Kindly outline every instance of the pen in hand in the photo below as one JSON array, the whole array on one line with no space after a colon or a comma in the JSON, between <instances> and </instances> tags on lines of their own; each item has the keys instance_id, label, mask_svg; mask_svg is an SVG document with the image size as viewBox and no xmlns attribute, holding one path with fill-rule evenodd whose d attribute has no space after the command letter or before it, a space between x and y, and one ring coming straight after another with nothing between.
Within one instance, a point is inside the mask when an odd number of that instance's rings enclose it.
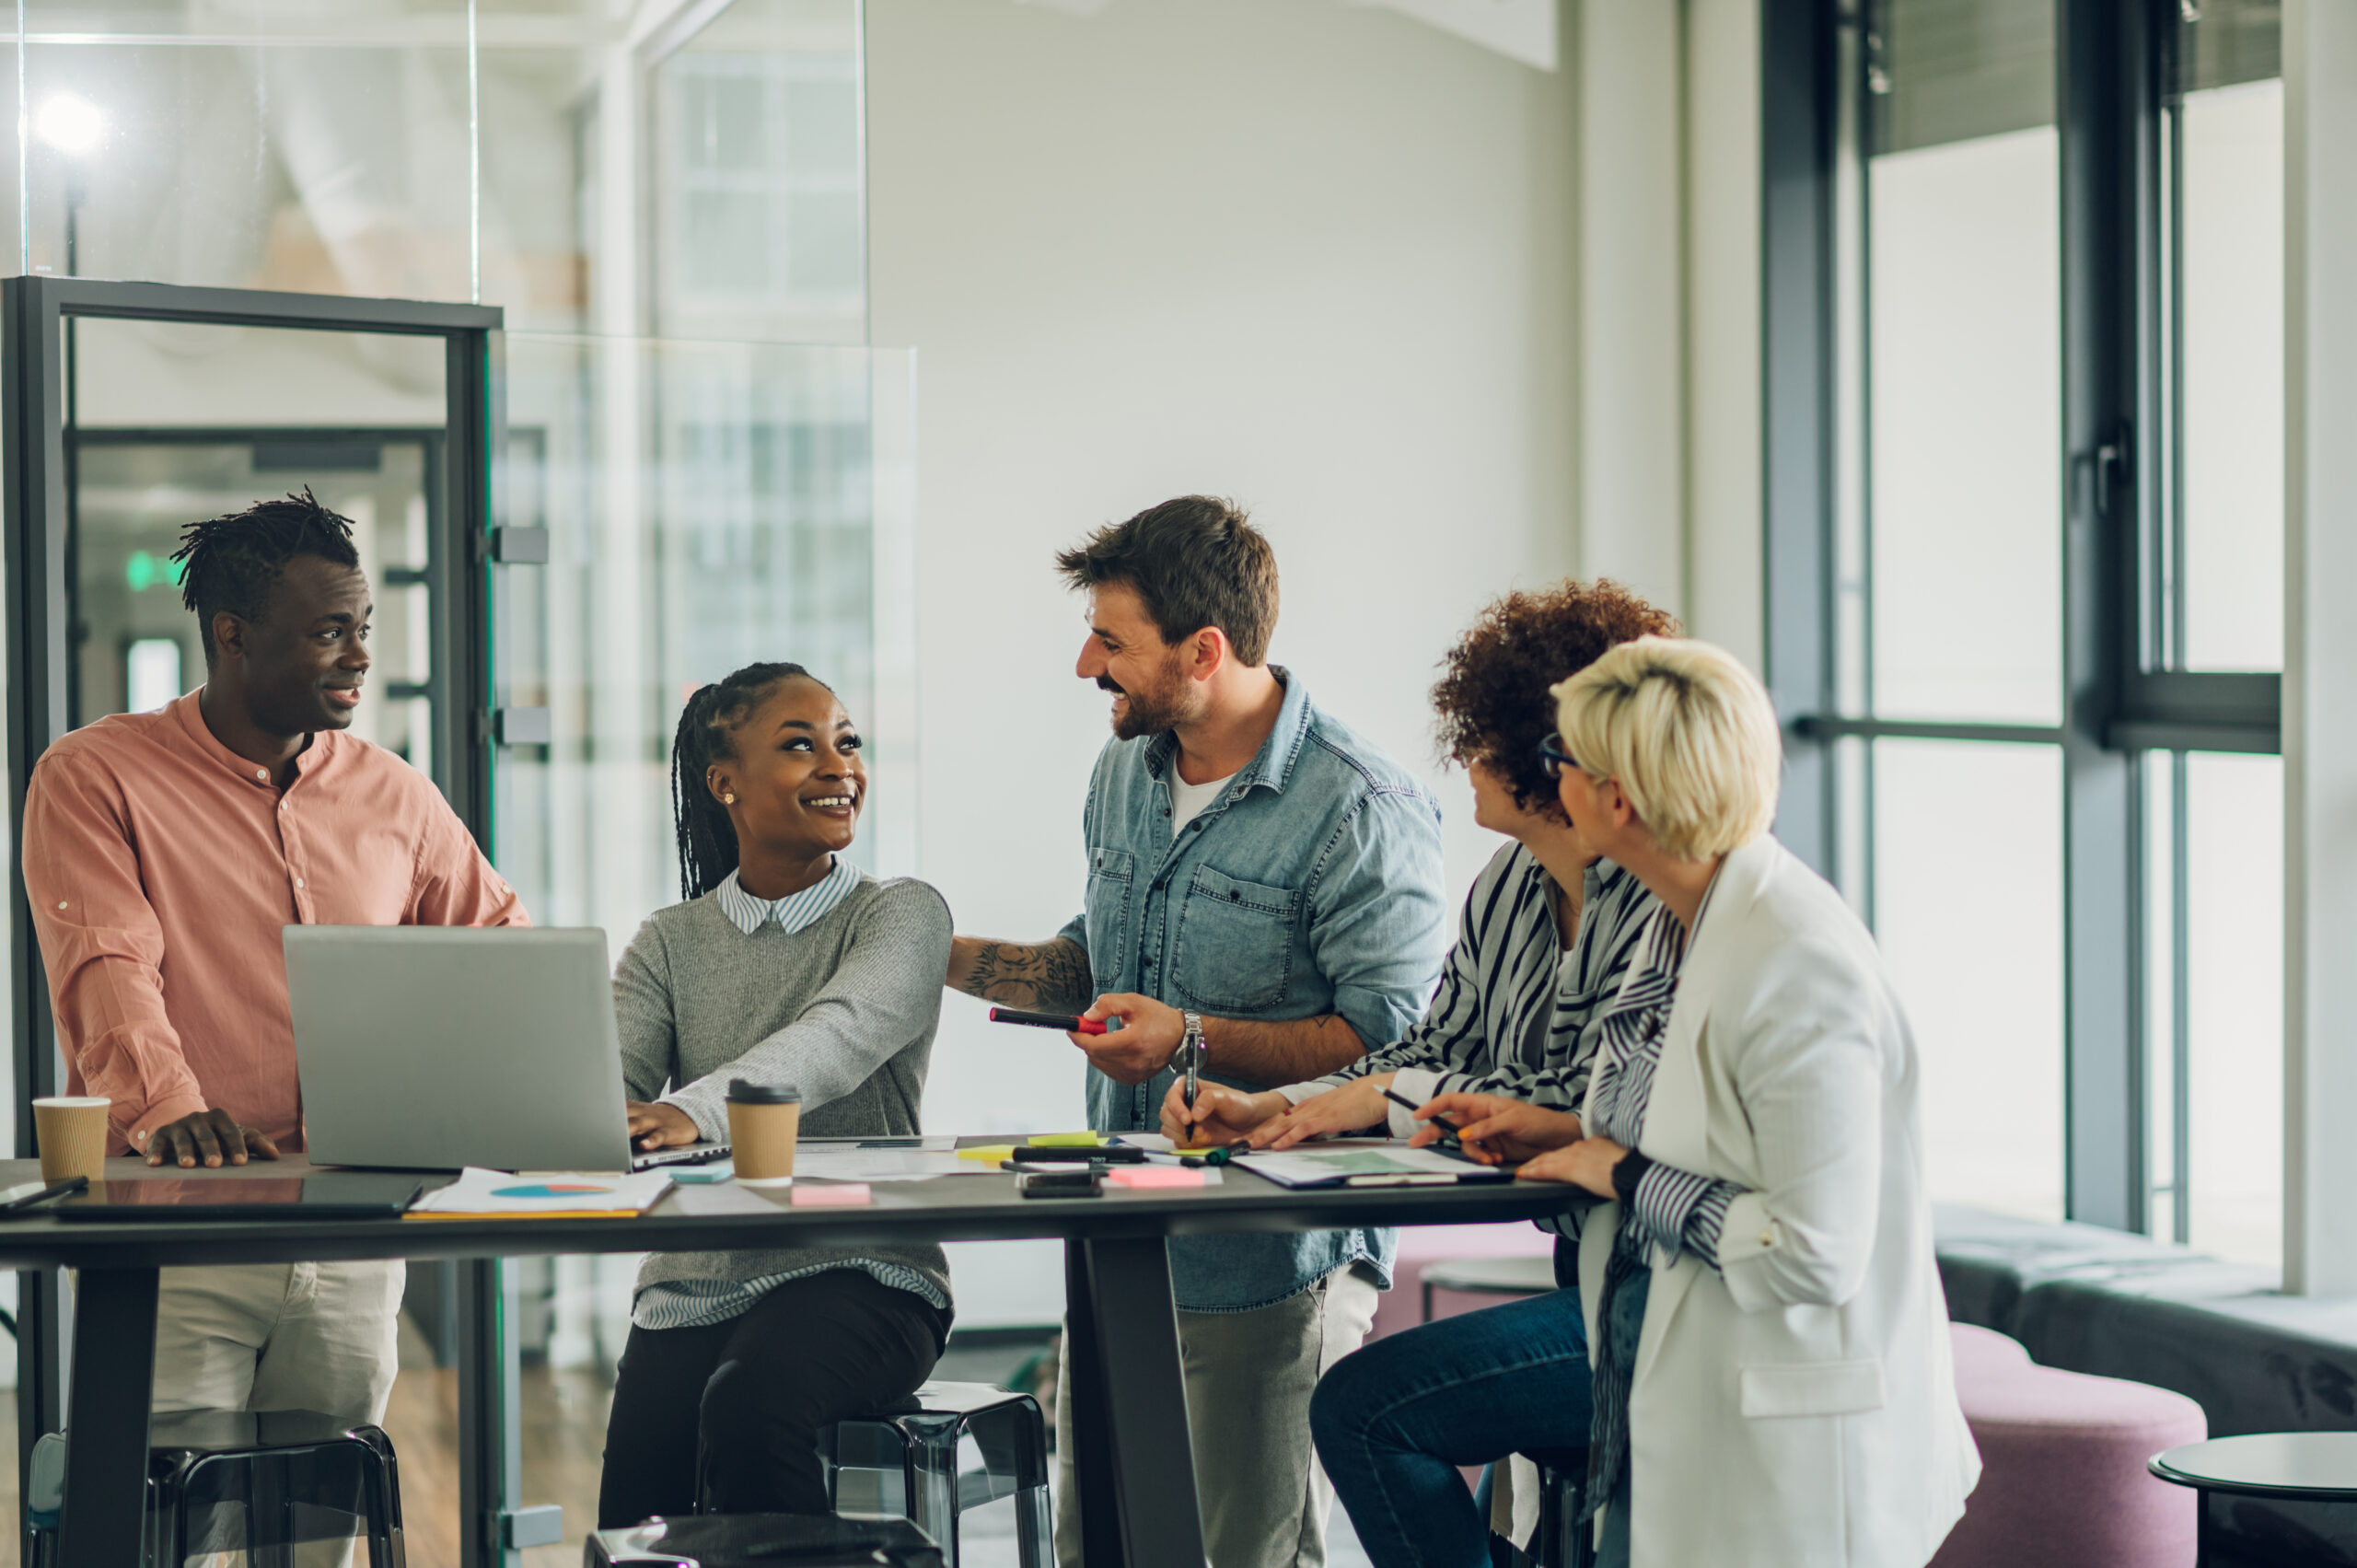
<instances>
[{"instance_id":1,"label":"pen in hand","mask_svg":"<svg viewBox=\"0 0 2357 1568\"><path fill-rule=\"evenodd\" d=\"M1445 1117L1435 1115L1427 1120L1444 1133L1441 1143L1459 1147L1459 1128ZM1396 1093L1387 1086L1379 1091L1385 1098L1412 1112L1419 1109L1416 1102Z\"/></svg>"}]
</instances>

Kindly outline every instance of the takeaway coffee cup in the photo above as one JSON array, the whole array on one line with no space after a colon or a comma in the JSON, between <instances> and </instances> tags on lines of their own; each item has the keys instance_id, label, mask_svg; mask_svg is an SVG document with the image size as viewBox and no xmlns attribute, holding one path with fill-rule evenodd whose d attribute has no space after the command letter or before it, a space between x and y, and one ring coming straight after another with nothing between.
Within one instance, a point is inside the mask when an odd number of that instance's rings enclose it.
<instances>
[{"instance_id":1,"label":"takeaway coffee cup","mask_svg":"<svg viewBox=\"0 0 2357 1568\"><path fill-rule=\"evenodd\" d=\"M792 1182L801 1098L798 1088L765 1086L739 1078L731 1080L726 1098L734 1171L738 1181L751 1185L788 1185Z\"/></svg>"},{"instance_id":2,"label":"takeaway coffee cup","mask_svg":"<svg viewBox=\"0 0 2357 1568\"><path fill-rule=\"evenodd\" d=\"M81 1176L95 1183L104 1179L103 1162L108 1133L110 1099L103 1097L52 1097L33 1099L36 1138L43 1180L52 1184Z\"/></svg>"}]
</instances>

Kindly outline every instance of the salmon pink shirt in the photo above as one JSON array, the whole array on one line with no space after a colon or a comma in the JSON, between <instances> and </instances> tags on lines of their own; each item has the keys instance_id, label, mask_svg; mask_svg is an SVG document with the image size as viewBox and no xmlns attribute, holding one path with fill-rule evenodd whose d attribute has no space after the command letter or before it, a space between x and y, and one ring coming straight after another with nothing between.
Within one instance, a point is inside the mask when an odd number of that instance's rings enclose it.
<instances>
[{"instance_id":1,"label":"salmon pink shirt","mask_svg":"<svg viewBox=\"0 0 2357 1568\"><path fill-rule=\"evenodd\" d=\"M427 777L389 751L345 733L319 732L296 760L293 783L279 790L269 769L233 753L210 732L192 692L151 714L110 716L60 738L35 765L27 796L23 872L69 1070L69 1092L110 1098L110 1153L140 1149L156 1127L217 1107L290 1150L302 1147L301 1103L283 951L286 924L528 924L522 906Z\"/></svg>"}]
</instances>

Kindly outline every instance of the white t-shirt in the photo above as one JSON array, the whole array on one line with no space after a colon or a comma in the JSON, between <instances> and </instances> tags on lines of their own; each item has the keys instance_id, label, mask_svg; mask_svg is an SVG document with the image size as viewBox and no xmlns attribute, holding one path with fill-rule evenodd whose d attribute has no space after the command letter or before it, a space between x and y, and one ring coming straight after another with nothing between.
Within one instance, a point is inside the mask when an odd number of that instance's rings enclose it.
<instances>
[{"instance_id":1,"label":"white t-shirt","mask_svg":"<svg viewBox=\"0 0 2357 1568\"><path fill-rule=\"evenodd\" d=\"M1168 781L1172 800L1173 839L1234 780L1235 773L1199 784L1190 784L1184 782L1174 765Z\"/></svg>"}]
</instances>

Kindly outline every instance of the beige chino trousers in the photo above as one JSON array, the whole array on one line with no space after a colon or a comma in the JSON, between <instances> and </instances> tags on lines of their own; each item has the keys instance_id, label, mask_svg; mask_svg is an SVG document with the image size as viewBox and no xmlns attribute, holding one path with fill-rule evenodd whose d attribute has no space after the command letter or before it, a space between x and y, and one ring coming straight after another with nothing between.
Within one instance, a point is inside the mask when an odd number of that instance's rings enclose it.
<instances>
[{"instance_id":1,"label":"beige chino trousers","mask_svg":"<svg viewBox=\"0 0 2357 1568\"><path fill-rule=\"evenodd\" d=\"M1335 1494L1315 1456L1308 1422L1310 1398L1319 1377L1337 1361L1359 1348L1370 1330L1380 1290L1371 1272L1354 1264L1272 1306L1240 1313L1177 1313L1203 1543L1211 1568L1324 1568L1327 1527ZM1055 1413L1059 1458L1055 1536L1059 1568L1083 1568L1067 1361L1059 1377Z\"/></svg>"},{"instance_id":2,"label":"beige chino trousers","mask_svg":"<svg viewBox=\"0 0 2357 1568\"><path fill-rule=\"evenodd\" d=\"M163 1269L159 1278L153 1411L310 1409L354 1423L380 1423L397 1369L397 1318L406 1272L400 1260L345 1262L238 1265Z\"/></svg>"}]
</instances>

